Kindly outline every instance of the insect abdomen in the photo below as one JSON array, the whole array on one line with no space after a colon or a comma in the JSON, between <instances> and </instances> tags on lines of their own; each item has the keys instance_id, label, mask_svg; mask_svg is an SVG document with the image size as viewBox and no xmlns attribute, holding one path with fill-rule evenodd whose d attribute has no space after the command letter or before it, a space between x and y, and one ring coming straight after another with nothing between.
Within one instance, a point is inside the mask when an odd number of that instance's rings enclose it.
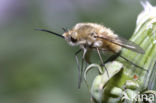
<instances>
[{"instance_id":1,"label":"insect abdomen","mask_svg":"<svg viewBox=\"0 0 156 103\"><path fill-rule=\"evenodd\" d=\"M103 40L103 42L102 49L103 49L114 52L115 53L117 53L121 51L122 47L113 43Z\"/></svg>"}]
</instances>

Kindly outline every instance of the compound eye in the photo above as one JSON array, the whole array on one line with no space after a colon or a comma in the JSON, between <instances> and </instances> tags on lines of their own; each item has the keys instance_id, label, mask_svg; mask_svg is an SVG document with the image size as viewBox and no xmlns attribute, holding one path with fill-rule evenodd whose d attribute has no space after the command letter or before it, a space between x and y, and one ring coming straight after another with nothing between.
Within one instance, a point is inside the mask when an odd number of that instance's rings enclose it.
<instances>
[{"instance_id":1,"label":"compound eye","mask_svg":"<svg viewBox=\"0 0 156 103\"><path fill-rule=\"evenodd\" d=\"M93 32L89 35L94 36L94 32Z\"/></svg>"},{"instance_id":2,"label":"compound eye","mask_svg":"<svg viewBox=\"0 0 156 103\"><path fill-rule=\"evenodd\" d=\"M89 33L91 34L89 35L93 37L97 35L96 34L95 32L91 32L93 33Z\"/></svg>"},{"instance_id":3,"label":"compound eye","mask_svg":"<svg viewBox=\"0 0 156 103\"><path fill-rule=\"evenodd\" d=\"M75 39L72 37L70 38L73 43L77 42L77 39Z\"/></svg>"}]
</instances>

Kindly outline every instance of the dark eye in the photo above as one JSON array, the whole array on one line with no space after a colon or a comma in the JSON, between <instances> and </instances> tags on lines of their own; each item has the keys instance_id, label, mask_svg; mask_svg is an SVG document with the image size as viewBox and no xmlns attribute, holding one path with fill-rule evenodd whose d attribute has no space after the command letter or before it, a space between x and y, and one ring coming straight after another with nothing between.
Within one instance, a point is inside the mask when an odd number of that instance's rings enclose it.
<instances>
[{"instance_id":1,"label":"dark eye","mask_svg":"<svg viewBox=\"0 0 156 103\"><path fill-rule=\"evenodd\" d=\"M90 36L94 37L96 34L96 32L92 32L91 34L90 32Z\"/></svg>"},{"instance_id":2,"label":"dark eye","mask_svg":"<svg viewBox=\"0 0 156 103\"><path fill-rule=\"evenodd\" d=\"M89 35L94 36L95 33L93 32Z\"/></svg>"},{"instance_id":3,"label":"dark eye","mask_svg":"<svg viewBox=\"0 0 156 103\"><path fill-rule=\"evenodd\" d=\"M70 38L73 43L77 42L77 39L75 39L71 37L72 38Z\"/></svg>"}]
</instances>

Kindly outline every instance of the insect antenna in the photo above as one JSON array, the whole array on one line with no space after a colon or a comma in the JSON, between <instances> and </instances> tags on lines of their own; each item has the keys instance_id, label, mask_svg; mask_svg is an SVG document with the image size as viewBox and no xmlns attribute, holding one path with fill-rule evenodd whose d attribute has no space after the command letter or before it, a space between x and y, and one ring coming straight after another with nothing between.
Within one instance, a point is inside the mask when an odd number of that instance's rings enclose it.
<instances>
[{"instance_id":1,"label":"insect antenna","mask_svg":"<svg viewBox=\"0 0 156 103\"><path fill-rule=\"evenodd\" d=\"M65 32L68 32L67 28L63 28L61 29Z\"/></svg>"},{"instance_id":2,"label":"insect antenna","mask_svg":"<svg viewBox=\"0 0 156 103\"><path fill-rule=\"evenodd\" d=\"M35 28L35 30L47 32L55 35L59 37L64 38L64 36L62 36L62 35L48 30L44 29L37 28L36 30Z\"/></svg>"}]
</instances>

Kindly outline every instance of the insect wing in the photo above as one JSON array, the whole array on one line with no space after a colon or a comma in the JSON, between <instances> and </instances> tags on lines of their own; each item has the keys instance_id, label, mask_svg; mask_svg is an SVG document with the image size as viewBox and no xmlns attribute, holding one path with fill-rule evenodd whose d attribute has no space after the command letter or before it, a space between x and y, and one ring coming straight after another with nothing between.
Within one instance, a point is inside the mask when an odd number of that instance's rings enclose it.
<instances>
[{"instance_id":1,"label":"insect wing","mask_svg":"<svg viewBox=\"0 0 156 103\"><path fill-rule=\"evenodd\" d=\"M108 36L101 36L103 37L99 36L101 37L97 36L95 37L99 38L104 39L108 41L123 47L138 53L144 54L145 52L142 48L135 43L127 40L123 38L118 36L113 38Z\"/></svg>"}]
</instances>

